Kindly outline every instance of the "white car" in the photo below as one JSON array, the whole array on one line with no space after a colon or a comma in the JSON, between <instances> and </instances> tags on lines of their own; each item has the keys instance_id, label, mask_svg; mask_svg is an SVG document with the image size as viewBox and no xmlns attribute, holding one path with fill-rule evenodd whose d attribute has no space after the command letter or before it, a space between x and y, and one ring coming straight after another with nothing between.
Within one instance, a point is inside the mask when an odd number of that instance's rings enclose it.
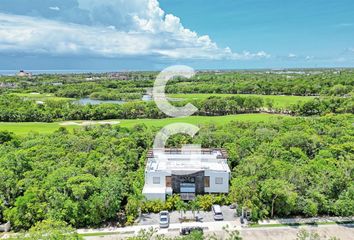
<instances>
[{"instance_id":1,"label":"white car","mask_svg":"<svg viewBox=\"0 0 354 240\"><path fill-rule=\"evenodd\" d=\"M215 220L220 220L220 221L224 219L223 216L221 209L222 208L218 205L213 205L212 208L214 219Z\"/></svg>"},{"instance_id":2,"label":"white car","mask_svg":"<svg viewBox=\"0 0 354 240\"><path fill-rule=\"evenodd\" d=\"M169 212L167 211L161 211L159 214L159 222L160 228L168 228L169 226L170 219L169 218Z\"/></svg>"}]
</instances>

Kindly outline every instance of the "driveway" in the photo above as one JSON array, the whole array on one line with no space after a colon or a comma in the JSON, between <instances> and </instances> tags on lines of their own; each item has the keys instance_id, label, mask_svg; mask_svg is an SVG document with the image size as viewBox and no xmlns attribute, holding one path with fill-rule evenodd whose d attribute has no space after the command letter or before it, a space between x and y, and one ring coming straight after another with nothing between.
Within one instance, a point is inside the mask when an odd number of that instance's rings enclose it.
<instances>
[{"instance_id":1,"label":"driveway","mask_svg":"<svg viewBox=\"0 0 354 240\"><path fill-rule=\"evenodd\" d=\"M193 213L192 211L181 212L177 211L174 211L170 212L170 223L180 223L180 222L179 218L184 217L191 220L192 221L194 221L196 215L202 219L201 222L214 222L213 215L214 214L210 211L201 211ZM159 223L159 214L151 213L147 213L149 214L142 214L142 215L138 224L142 226L147 225L158 225ZM227 206L222 206L221 209L224 217L224 221L234 221L240 225L239 219L240 218L235 215L235 209L231 209Z\"/></svg>"},{"instance_id":2,"label":"driveway","mask_svg":"<svg viewBox=\"0 0 354 240\"><path fill-rule=\"evenodd\" d=\"M300 229L305 229L310 232L317 232L321 237L326 236L328 240L330 237L335 236L342 240L353 240L354 232L354 225L350 224L336 225L301 226L299 227L270 227L248 228L243 228L234 224L234 222L229 222L222 221L218 222L199 223L198 226L205 228L205 235L215 235L221 238L225 238L225 232L222 227L228 225L230 229L240 231L243 240L295 240ZM121 240L138 233L139 230L144 229L148 229L153 226L133 226L122 229L117 229L109 231L107 229L100 231L97 230L93 231L89 231L79 230L78 232L82 234L89 233L89 232L102 233L102 236L85 236L84 239L89 240ZM187 223L183 224L171 224L169 229L159 229L158 226L154 226L158 230L158 234L163 234L170 237L174 237L179 235L179 228L182 226L195 226L197 223Z\"/></svg>"}]
</instances>

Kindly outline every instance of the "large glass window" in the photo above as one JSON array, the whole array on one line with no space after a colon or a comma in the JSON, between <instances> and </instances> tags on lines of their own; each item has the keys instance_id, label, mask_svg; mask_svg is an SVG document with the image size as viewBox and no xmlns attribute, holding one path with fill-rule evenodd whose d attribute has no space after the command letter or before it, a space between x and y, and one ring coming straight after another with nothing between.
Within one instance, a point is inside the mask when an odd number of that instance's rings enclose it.
<instances>
[{"instance_id":1,"label":"large glass window","mask_svg":"<svg viewBox=\"0 0 354 240\"><path fill-rule=\"evenodd\" d=\"M180 183L180 192L183 193L195 193L196 189L196 187L195 183Z\"/></svg>"}]
</instances>

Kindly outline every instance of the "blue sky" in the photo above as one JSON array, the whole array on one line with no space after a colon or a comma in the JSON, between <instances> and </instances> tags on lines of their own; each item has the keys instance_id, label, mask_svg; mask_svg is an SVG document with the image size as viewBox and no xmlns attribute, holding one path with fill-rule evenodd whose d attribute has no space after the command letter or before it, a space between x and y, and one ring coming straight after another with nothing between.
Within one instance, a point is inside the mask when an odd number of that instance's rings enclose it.
<instances>
[{"instance_id":1,"label":"blue sky","mask_svg":"<svg viewBox=\"0 0 354 240\"><path fill-rule=\"evenodd\" d=\"M150 69L157 70L173 64L185 64L200 69L225 68L275 68L298 67L354 67L354 1L350 0L329 1L325 0L225 0L219 1L209 0L32 0L0 0L0 70L15 69L78 69L101 70L121 70Z\"/></svg>"}]
</instances>

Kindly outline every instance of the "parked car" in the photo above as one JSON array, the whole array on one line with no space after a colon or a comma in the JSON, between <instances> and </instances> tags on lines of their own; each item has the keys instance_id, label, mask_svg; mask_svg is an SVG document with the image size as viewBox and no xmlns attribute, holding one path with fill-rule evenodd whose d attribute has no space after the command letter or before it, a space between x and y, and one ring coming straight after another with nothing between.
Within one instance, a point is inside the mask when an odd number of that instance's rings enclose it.
<instances>
[{"instance_id":1,"label":"parked car","mask_svg":"<svg viewBox=\"0 0 354 240\"><path fill-rule=\"evenodd\" d=\"M228 208L233 209L237 209L237 205L238 204L234 203L228 206L230 207Z\"/></svg>"},{"instance_id":2,"label":"parked car","mask_svg":"<svg viewBox=\"0 0 354 240\"><path fill-rule=\"evenodd\" d=\"M169 216L169 212L167 211L161 211L159 215L159 222L160 228L168 228L169 226L170 220Z\"/></svg>"},{"instance_id":3,"label":"parked car","mask_svg":"<svg viewBox=\"0 0 354 240\"><path fill-rule=\"evenodd\" d=\"M222 220L224 219L223 216L221 209L222 208L218 205L213 205L212 208L214 220Z\"/></svg>"},{"instance_id":4,"label":"parked car","mask_svg":"<svg viewBox=\"0 0 354 240\"><path fill-rule=\"evenodd\" d=\"M203 228L201 227L182 227L180 231L180 235L188 235L194 231L199 231L203 233Z\"/></svg>"}]
</instances>

